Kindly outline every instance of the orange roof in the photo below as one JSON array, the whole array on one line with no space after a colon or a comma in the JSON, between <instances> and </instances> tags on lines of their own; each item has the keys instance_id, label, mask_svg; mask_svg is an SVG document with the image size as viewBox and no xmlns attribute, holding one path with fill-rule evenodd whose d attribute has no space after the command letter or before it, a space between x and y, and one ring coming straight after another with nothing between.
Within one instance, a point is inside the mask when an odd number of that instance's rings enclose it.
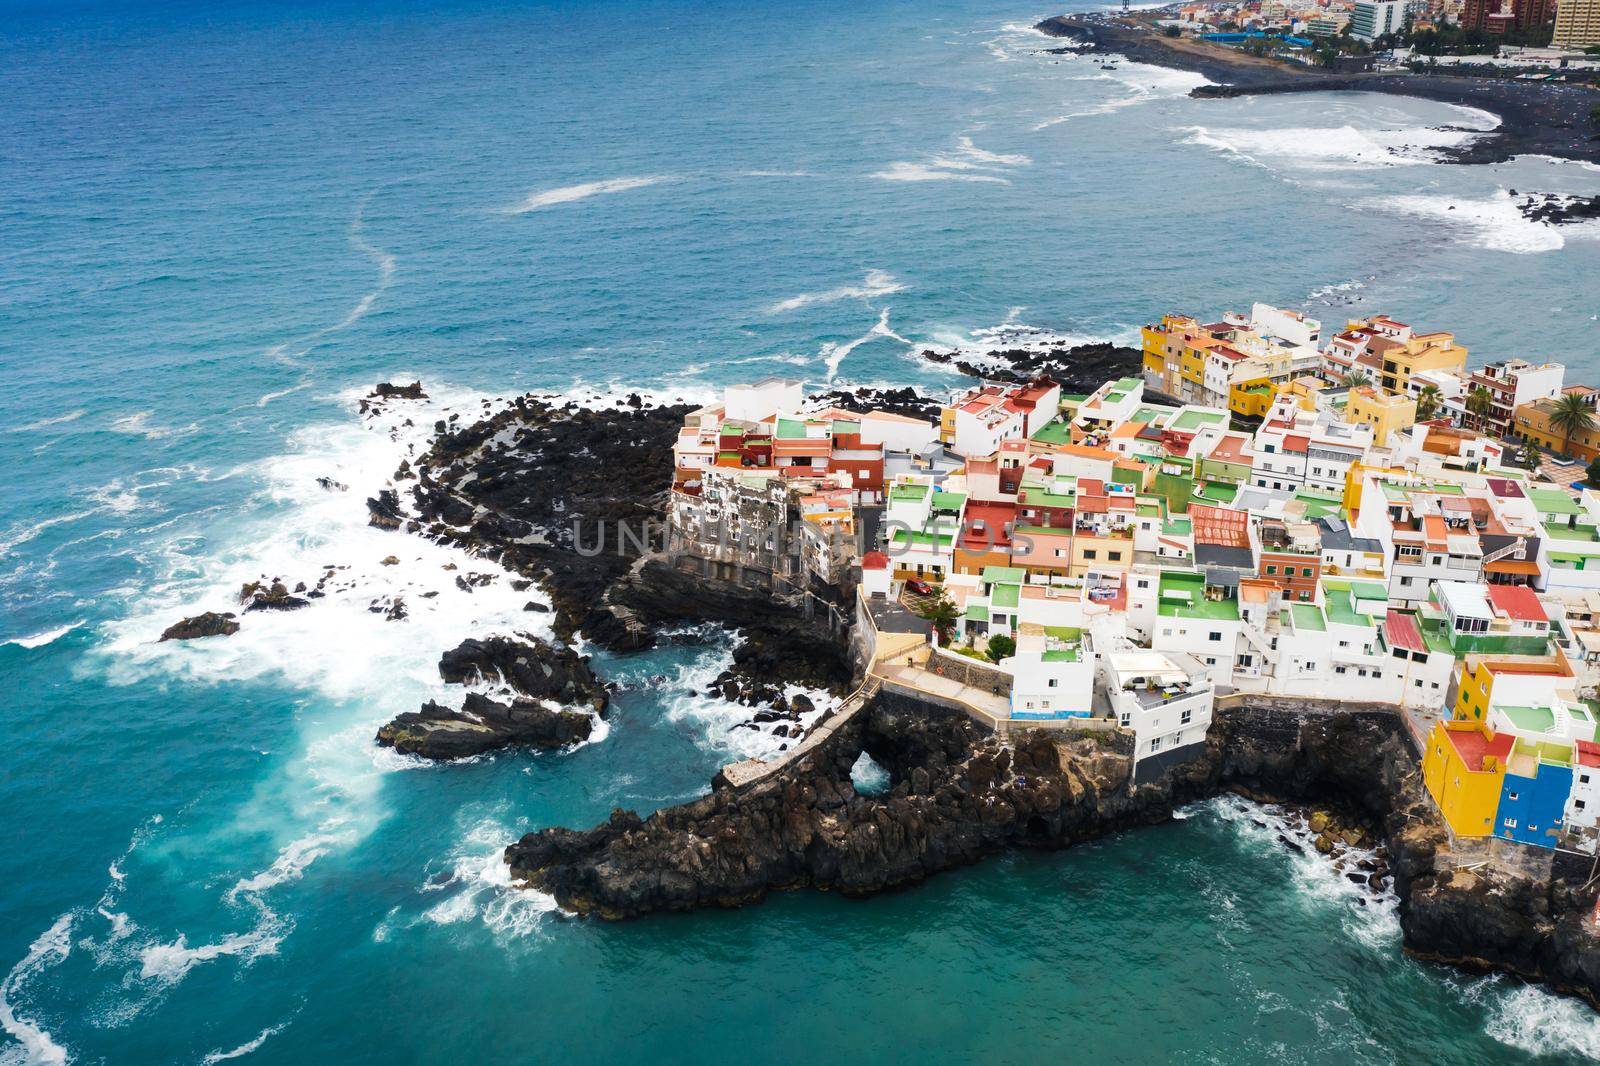
<instances>
[{"instance_id":1,"label":"orange roof","mask_svg":"<svg viewBox=\"0 0 1600 1066\"><path fill-rule=\"evenodd\" d=\"M1540 572L1538 564L1535 560L1517 560L1508 558L1494 561L1484 565L1487 573L1521 576L1537 576Z\"/></svg>"},{"instance_id":2,"label":"orange roof","mask_svg":"<svg viewBox=\"0 0 1600 1066\"><path fill-rule=\"evenodd\" d=\"M1191 504L1188 511L1196 543L1241 548L1250 547L1247 529L1248 513L1229 508L1198 504Z\"/></svg>"}]
</instances>

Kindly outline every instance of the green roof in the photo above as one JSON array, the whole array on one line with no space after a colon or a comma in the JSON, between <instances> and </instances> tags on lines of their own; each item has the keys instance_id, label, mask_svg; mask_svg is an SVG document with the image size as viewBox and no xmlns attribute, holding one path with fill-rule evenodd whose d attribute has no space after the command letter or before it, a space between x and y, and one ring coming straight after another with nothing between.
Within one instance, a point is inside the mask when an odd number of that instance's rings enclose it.
<instances>
[{"instance_id":1,"label":"green roof","mask_svg":"<svg viewBox=\"0 0 1600 1066\"><path fill-rule=\"evenodd\" d=\"M1326 630L1326 624L1321 609L1312 604L1296 603L1290 606L1296 629L1317 632L1322 632Z\"/></svg>"},{"instance_id":2,"label":"green roof","mask_svg":"<svg viewBox=\"0 0 1600 1066\"><path fill-rule=\"evenodd\" d=\"M832 432L836 434L858 434L861 429L859 421L851 421L835 419L832 424Z\"/></svg>"},{"instance_id":3,"label":"green roof","mask_svg":"<svg viewBox=\"0 0 1600 1066\"><path fill-rule=\"evenodd\" d=\"M917 501L925 498L930 490L930 486L912 483L897 485L892 488L890 494L891 501Z\"/></svg>"},{"instance_id":4,"label":"green roof","mask_svg":"<svg viewBox=\"0 0 1600 1066\"><path fill-rule=\"evenodd\" d=\"M955 536L948 534L921 532L906 530L894 530L891 543L898 544L930 546L943 548L952 544Z\"/></svg>"},{"instance_id":5,"label":"green roof","mask_svg":"<svg viewBox=\"0 0 1600 1066\"><path fill-rule=\"evenodd\" d=\"M1581 525L1570 527L1554 521L1544 522L1543 527L1550 536L1559 540L1571 542L1595 542L1595 526Z\"/></svg>"},{"instance_id":6,"label":"green roof","mask_svg":"<svg viewBox=\"0 0 1600 1066\"><path fill-rule=\"evenodd\" d=\"M1088 394L1064 394L1061 398L1062 403L1071 403L1080 404L1087 400Z\"/></svg>"},{"instance_id":7,"label":"green roof","mask_svg":"<svg viewBox=\"0 0 1600 1066\"><path fill-rule=\"evenodd\" d=\"M932 506L939 509L958 510L964 505L966 498L965 494L936 490L932 497Z\"/></svg>"},{"instance_id":8,"label":"green roof","mask_svg":"<svg viewBox=\"0 0 1600 1066\"><path fill-rule=\"evenodd\" d=\"M991 595L991 606L1005 608L1017 608L1020 598L1020 584L998 584L993 587Z\"/></svg>"},{"instance_id":9,"label":"green roof","mask_svg":"<svg viewBox=\"0 0 1600 1066\"><path fill-rule=\"evenodd\" d=\"M1520 707L1501 707L1495 708L1512 720L1514 728L1530 732L1547 732L1553 727L1555 718L1553 710L1547 707L1518 706Z\"/></svg>"},{"instance_id":10,"label":"green roof","mask_svg":"<svg viewBox=\"0 0 1600 1066\"><path fill-rule=\"evenodd\" d=\"M1192 532L1192 521L1185 517L1169 519L1163 526L1163 533L1172 536L1189 536Z\"/></svg>"},{"instance_id":11,"label":"green roof","mask_svg":"<svg viewBox=\"0 0 1600 1066\"><path fill-rule=\"evenodd\" d=\"M1082 639L1082 631L1080 627L1064 626L1047 626L1042 627L1048 637L1064 641L1077 641Z\"/></svg>"},{"instance_id":12,"label":"green roof","mask_svg":"<svg viewBox=\"0 0 1600 1066\"><path fill-rule=\"evenodd\" d=\"M1025 580L1026 574L1024 568L990 565L984 568L981 575L983 581L989 583L1001 583L1020 584Z\"/></svg>"},{"instance_id":13,"label":"green roof","mask_svg":"<svg viewBox=\"0 0 1600 1066\"><path fill-rule=\"evenodd\" d=\"M1042 662L1078 662L1080 658L1078 648L1065 648L1063 649L1054 649L1045 651L1042 656Z\"/></svg>"},{"instance_id":14,"label":"green roof","mask_svg":"<svg viewBox=\"0 0 1600 1066\"><path fill-rule=\"evenodd\" d=\"M1546 488L1530 488L1528 494L1537 510L1542 514L1552 514L1575 515L1582 514L1581 509L1573 498L1565 492L1559 490Z\"/></svg>"},{"instance_id":15,"label":"green roof","mask_svg":"<svg viewBox=\"0 0 1600 1066\"><path fill-rule=\"evenodd\" d=\"M780 418L777 423L776 436L782 439L803 439L806 435L805 423L794 419Z\"/></svg>"},{"instance_id":16,"label":"green roof","mask_svg":"<svg viewBox=\"0 0 1600 1066\"><path fill-rule=\"evenodd\" d=\"M1239 486L1223 482L1212 482L1208 481L1197 484L1197 492L1202 498L1216 502L1227 503L1232 503L1239 493Z\"/></svg>"},{"instance_id":17,"label":"green roof","mask_svg":"<svg viewBox=\"0 0 1600 1066\"><path fill-rule=\"evenodd\" d=\"M1141 383L1140 379L1135 377L1124 377L1117 380L1114 385L1115 389L1126 391L1139 387Z\"/></svg>"},{"instance_id":18,"label":"green roof","mask_svg":"<svg viewBox=\"0 0 1600 1066\"><path fill-rule=\"evenodd\" d=\"M989 617L988 608L978 605L970 605L966 607L963 617L968 621L987 622Z\"/></svg>"},{"instance_id":19,"label":"green roof","mask_svg":"<svg viewBox=\"0 0 1600 1066\"><path fill-rule=\"evenodd\" d=\"M1213 600L1205 598L1205 579L1201 574L1175 571L1163 571L1160 581L1158 611L1162 616L1199 618L1213 620L1237 620L1239 616L1237 601L1233 599Z\"/></svg>"},{"instance_id":20,"label":"green roof","mask_svg":"<svg viewBox=\"0 0 1600 1066\"><path fill-rule=\"evenodd\" d=\"M1146 406L1140 406L1130 417L1130 421L1142 423L1148 423L1163 413L1163 409Z\"/></svg>"},{"instance_id":21,"label":"green roof","mask_svg":"<svg viewBox=\"0 0 1600 1066\"><path fill-rule=\"evenodd\" d=\"M1181 431L1189 431L1196 430L1204 426L1217 424L1223 420L1225 416L1220 412L1195 409L1184 409L1168 428Z\"/></svg>"},{"instance_id":22,"label":"green roof","mask_svg":"<svg viewBox=\"0 0 1600 1066\"><path fill-rule=\"evenodd\" d=\"M1071 427L1069 423L1061 419L1054 419L1043 426L1034 434L1032 439L1048 444L1062 445L1071 443Z\"/></svg>"}]
</instances>

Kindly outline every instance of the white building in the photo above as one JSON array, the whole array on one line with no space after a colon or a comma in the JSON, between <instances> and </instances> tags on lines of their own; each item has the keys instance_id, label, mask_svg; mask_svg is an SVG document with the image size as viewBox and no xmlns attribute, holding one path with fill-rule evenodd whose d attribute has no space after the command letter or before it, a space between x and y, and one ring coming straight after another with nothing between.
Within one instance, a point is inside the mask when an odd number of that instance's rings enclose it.
<instances>
[{"instance_id":1,"label":"white building","mask_svg":"<svg viewBox=\"0 0 1600 1066\"><path fill-rule=\"evenodd\" d=\"M752 383L731 385L725 389L723 406L726 420L760 422L781 414L791 414L799 410L804 398L802 382L790 379L771 377Z\"/></svg>"},{"instance_id":2,"label":"white building","mask_svg":"<svg viewBox=\"0 0 1600 1066\"><path fill-rule=\"evenodd\" d=\"M1351 36L1370 43L1379 37L1401 31L1405 22L1405 0L1356 0L1352 12L1350 31Z\"/></svg>"},{"instance_id":3,"label":"white building","mask_svg":"<svg viewBox=\"0 0 1600 1066\"><path fill-rule=\"evenodd\" d=\"M1100 681L1109 706L1119 725L1133 732L1135 739L1134 782L1147 780L1171 766L1202 754L1214 704L1214 692L1204 669L1189 656L1146 650L1113 651L1101 657Z\"/></svg>"},{"instance_id":4,"label":"white building","mask_svg":"<svg viewBox=\"0 0 1600 1066\"><path fill-rule=\"evenodd\" d=\"M1017 629L1015 654L999 664L1013 674L1011 718L1043 720L1091 716L1092 710L1096 655L1074 630L1071 635L1058 631L1052 635L1043 625L1023 622Z\"/></svg>"}]
</instances>

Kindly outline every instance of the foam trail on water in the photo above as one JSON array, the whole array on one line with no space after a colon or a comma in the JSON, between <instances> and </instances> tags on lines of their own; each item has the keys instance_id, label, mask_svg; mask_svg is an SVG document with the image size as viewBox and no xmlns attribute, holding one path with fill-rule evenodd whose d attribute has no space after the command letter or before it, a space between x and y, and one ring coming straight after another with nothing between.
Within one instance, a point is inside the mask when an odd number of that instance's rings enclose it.
<instances>
[{"instance_id":1,"label":"foam trail on water","mask_svg":"<svg viewBox=\"0 0 1600 1066\"><path fill-rule=\"evenodd\" d=\"M201 1061L202 1066L213 1066L217 1063L243 1057L256 1051L271 1037L281 1032L288 1025L287 1021L263 1029L254 1039L229 1050L219 1050L208 1053Z\"/></svg>"},{"instance_id":2,"label":"foam trail on water","mask_svg":"<svg viewBox=\"0 0 1600 1066\"><path fill-rule=\"evenodd\" d=\"M64 1064L68 1059L66 1049L57 1043L41 1026L17 1013L15 1003L28 981L43 970L58 964L69 955L72 945L71 937L74 915L70 912L62 915L43 933L33 941L26 955L0 982L0 1026L20 1043L29 1063Z\"/></svg>"},{"instance_id":3,"label":"foam trail on water","mask_svg":"<svg viewBox=\"0 0 1600 1066\"><path fill-rule=\"evenodd\" d=\"M672 180L670 175L655 175L612 179L578 184L531 193L521 202L505 211L508 215L518 215L561 204L574 202L595 196L633 190Z\"/></svg>"},{"instance_id":4,"label":"foam trail on water","mask_svg":"<svg viewBox=\"0 0 1600 1066\"><path fill-rule=\"evenodd\" d=\"M61 637L80 627L83 623L79 620L50 630L29 636L13 638L0 642L0 646L12 645L27 649L33 649L49 645Z\"/></svg>"},{"instance_id":5,"label":"foam trail on water","mask_svg":"<svg viewBox=\"0 0 1600 1066\"><path fill-rule=\"evenodd\" d=\"M450 872L444 879L434 878L423 886L424 892L455 890L450 896L426 909L421 919L436 925L453 925L479 920L500 939L520 939L536 933L544 926L548 916L559 909L552 895L513 885L509 866L504 859L504 848L519 836L496 818L487 818L476 823L449 858Z\"/></svg>"},{"instance_id":6,"label":"foam trail on water","mask_svg":"<svg viewBox=\"0 0 1600 1066\"><path fill-rule=\"evenodd\" d=\"M300 358L308 354L325 338L348 328L369 312L382 293L392 284L398 262L394 255L371 244L365 237L364 220L366 209L375 195L375 191L363 198L348 228L347 238L352 247L373 261L378 271L378 282L375 288L363 295L345 316L338 321L295 340L272 346L265 353L271 358L290 366L298 366ZM257 402L257 406L264 406L273 399L297 391L298 387L277 393L270 393Z\"/></svg>"},{"instance_id":7,"label":"foam trail on water","mask_svg":"<svg viewBox=\"0 0 1600 1066\"><path fill-rule=\"evenodd\" d=\"M1569 239L1600 239L1600 222L1586 222L1556 226L1526 218L1510 195L1503 191L1485 199L1461 200L1447 196L1405 195L1367 199L1357 206L1447 224L1461 243L1488 250L1518 254L1542 253L1563 249Z\"/></svg>"},{"instance_id":8,"label":"foam trail on water","mask_svg":"<svg viewBox=\"0 0 1600 1066\"><path fill-rule=\"evenodd\" d=\"M87 413L87 409L76 409L61 415L43 418L34 422L6 430L10 433L26 433L49 427L73 422L81 418Z\"/></svg>"},{"instance_id":9,"label":"foam trail on water","mask_svg":"<svg viewBox=\"0 0 1600 1066\"><path fill-rule=\"evenodd\" d=\"M861 284L844 286L819 292L802 294L772 303L766 310L771 314L780 314L811 306L836 302L848 299L868 299L904 291L906 286L891 274L882 270L874 269L867 272Z\"/></svg>"},{"instance_id":10,"label":"foam trail on water","mask_svg":"<svg viewBox=\"0 0 1600 1066\"><path fill-rule=\"evenodd\" d=\"M885 307L880 312L878 321L866 334L845 343L828 342L823 345L819 353L825 361L828 382L832 382L837 377L840 365L857 347L878 337L894 340L909 346L914 346L914 342L900 335L891 329L888 324L889 308Z\"/></svg>"},{"instance_id":11,"label":"foam trail on water","mask_svg":"<svg viewBox=\"0 0 1600 1066\"><path fill-rule=\"evenodd\" d=\"M1007 169L1031 165L1031 157L1018 153L999 153L977 147L969 136L958 136L954 152L938 153L922 162L894 161L882 170L871 173L869 177L881 180L904 182L938 181L945 180L1009 184L1009 179L1001 175Z\"/></svg>"}]
</instances>

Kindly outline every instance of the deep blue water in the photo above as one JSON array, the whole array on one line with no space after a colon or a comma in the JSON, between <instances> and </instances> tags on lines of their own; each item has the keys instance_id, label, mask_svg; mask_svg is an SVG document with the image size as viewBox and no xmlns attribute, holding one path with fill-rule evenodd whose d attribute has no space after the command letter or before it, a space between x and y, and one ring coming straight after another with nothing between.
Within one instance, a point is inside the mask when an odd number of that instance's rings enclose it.
<instances>
[{"instance_id":1,"label":"deep blue water","mask_svg":"<svg viewBox=\"0 0 1600 1066\"><path fill-rule=\"evenodd\" d=\"M1080 337L1123 337L1169 308L1208 313L1260 299L1306 307L1329 323L1364 309L1456 331L1477 357L1560 358L1578 380L1599 378L1600 239L1520 222L1502 190L1600 192L1600 171L1535 159L1485 169L1434 165L1387 149L1449 141L1486 118L1437 104L1360 95L1194 102L1187 75L1041 54L1028 25L1055 10L958 3L289 4L0 4L0 583L0 655L10 747L0 783L10 846L0 850L1 1061L194 1062L235 1050L252 1060L784 1060L808 1053L936 1060L1396 1061L1600 1056L1600 1028L1585 1007L1507 982L1465 979L1402 959L1391 905L1360 899L1333 871L1281 851L1243 808L1218 802L1171 826L1056 855L1013 855L867 904L798 893L749 910L612 926L570 921L503 885L498 849L530 826L593 823L618 804L647 810L696 795L721 761L767 743L694 689L718 671L721 651L668 650L604 664L627 683L607 736L574 752L421 769L370 748L375 725L437 693L436 654L465 636L528 622L504 581L469 596L455 589L448 551L365 527L363 505L420 430L358 420L352 400L375 380L419 374L433 395L425 417L526 388L641 387L680 396L761 374L950 385L913 353L924 343L973 344L1002 323ZM327 563L350 567L328 600L202 645L154 644L162 628L264 574L315 578ZM407 594L413 617L391 624L366 608L384 594Z\"/></svg>"}]
</instances>

